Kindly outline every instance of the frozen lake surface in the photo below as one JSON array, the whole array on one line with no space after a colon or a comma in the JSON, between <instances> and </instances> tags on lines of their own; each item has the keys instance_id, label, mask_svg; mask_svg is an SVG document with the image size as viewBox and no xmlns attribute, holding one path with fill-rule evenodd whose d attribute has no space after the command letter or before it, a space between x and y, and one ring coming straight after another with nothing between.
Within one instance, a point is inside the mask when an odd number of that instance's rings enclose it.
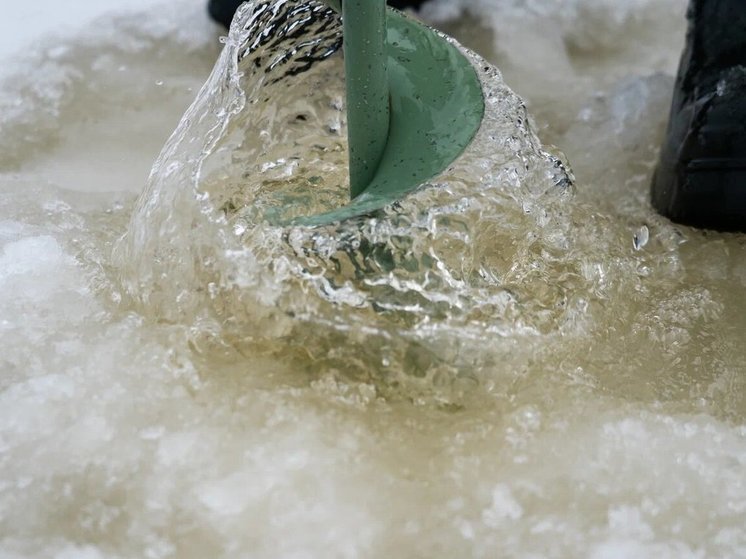
<instances>
[{"instance_id":1,"label":"frozen lake surface","mask_svg":"<svg viewBox=\"0 0 746 559\"><path fill-rule=\"evenodd\" d=\"M528 108L492 73L483 73L492 114L470 153L434 184L372 220L333 229L272 228L256 212L290 196L310 205L334 203L345 155L338 57L289 88L259 82L227 54L148 178L153 162L206 80L221 52L220 31L207 20L201 2L120 1L115 13L94 2L15 4L0 24L0 427L0 558L407 557L516 557L663 558L746 557L746 307L746 238L678 227L652 213L647 197L684 33L683 0L573 1L432 0L420 15L494 63ZM297 199L311 183L320 195Z\"/></svg>"}]
</instances>

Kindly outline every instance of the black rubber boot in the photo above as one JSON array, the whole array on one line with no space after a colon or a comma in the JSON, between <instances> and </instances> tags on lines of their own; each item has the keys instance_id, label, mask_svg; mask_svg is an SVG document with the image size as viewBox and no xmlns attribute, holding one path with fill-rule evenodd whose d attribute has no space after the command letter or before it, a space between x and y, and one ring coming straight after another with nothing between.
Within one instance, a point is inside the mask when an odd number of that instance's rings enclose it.
<instances>
[{"instance_id":1,"label":"black rubber boot","mask_svg":"<svg viewBox=\"0 0 746 559\"><path fill-rule=\"evenodd\" d=\"M741 0L692 0L688 11L689 31L677 78L667 133L652 185L652 203L661 214L683 224L719 230L746 231L746 4Z\"/></svg>"},{"instance_id":2,"label":"black rubber boot","mask_svg":"<svg viewBox=\"0 0 746 559\"><path fill-rule=\"evenodd\" d=\"M208 5L208 11L211 18L218 23L222 24L224 27L229 28L235 13L238 8L245 0L209 0Z\"/></svg>"},{"instance_id":3,"label":"black rubber boot","mask_svg":"<svg viewBox=\"0 0 746 559\"><path fill-rule=\"evenodd\" d=\"M208 5L208 11L212 19L217 22L228 28L238 7L242 4L244 0L209 0ZM402 10L406 8L418 9L426 0L389 0L388 4L393 7Z\"/></svg>"},{"instance_id":4,"label":"black rubber boot","mask_svg":"<svg viewBox=\"0 0 746 559\"><path fill-rule=\"evenodd\" d=\"M388 5L397 9L402 10L409 8L417 10L427 0L388 0Z\"/></svg>"}]
</instances>

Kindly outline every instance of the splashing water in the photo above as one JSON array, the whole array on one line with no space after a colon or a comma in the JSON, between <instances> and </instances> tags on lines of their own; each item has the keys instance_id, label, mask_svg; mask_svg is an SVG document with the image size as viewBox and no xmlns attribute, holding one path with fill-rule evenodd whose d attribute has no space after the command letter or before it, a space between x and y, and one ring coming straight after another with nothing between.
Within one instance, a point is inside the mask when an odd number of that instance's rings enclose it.
<instances>
[{"instance_id":1,"label":"splashing water","mask_svg":"<svg viewBox=\"0 0 746 559\"><path fill-rule=\"evenodd\" d=\"M567 224L553 216L570 197L571 182L560 161L541 150L520 99L503 85L498 72L474 54L471 61L481 70L488 110L482 130L465 155L445 174L402 202L373 215L326 227L275 227L266 217L306 215L332 209L346 202L344 97L339 18L321 6L290 3L247 5L237 18L227 47L211 78L161 156L117 254L130 294L146 311L171 320L210 321L242 354L268 350L314 373L331 370L374 385L389 397L392 386L410 399L418 388L428 392L434 389L448 401L452 383L480 382L496 360L514 352L517 339L528 349L537 336L561 332L584 302L572 299L561 281L540 296L530 286L538 253L554 253L564 274L574 267L567 254ZM479 350L485 335L496 340L486 353ZM522 228L528 232L517 239L513 232Z\"/></svg>"},{"instance_id":2,"label":"splashing water","mask_svg":"<svg viewBox=\"0 0 746 559\"><path fill-rule=\"evenodd\" d=\"M145 168L117 161L121 153L138 153L131 161L145 164L213 62L212 31L194 25L203 18L177 3L159 17L121 18L97 33L45 50L35 65L43 70L44 88L22 73L0 86L0 331L0 555L11 557L382 557L664 557L745 556L743 516L746 506L746 351L743 346L746 245L742 236L696 232L653 215L645 196L673 80L661 74L617 80L637 47L600 50L591 66L585 52L635 29L660 42L651 22L661 10L676 11L683 2L570 3L575 20L557 18L550 2L432 2L424 12L458 35L483 42L483 52L503 64L537 109L540 132L567 152L577 180L559 150L543 148L525 106L492 65L467 51L483 82L488 114L476 140L451 168L408 198L371 216L324 227L276 227L277 219L327 210L346 203L346 130L339 20L319 3L257 1L243 6L211 76L165 146L137 203L131 202ZM560 23L533 48L506 60L501 45L516 46L544 17ZM555 72L556 92L532 86L531 61ZM469 18L480 17L494 27L474 34ZM660 47L661 59L675 58L674 46ZM568 64L551 65L565 52Z\"/></svg>"}]
</instances>

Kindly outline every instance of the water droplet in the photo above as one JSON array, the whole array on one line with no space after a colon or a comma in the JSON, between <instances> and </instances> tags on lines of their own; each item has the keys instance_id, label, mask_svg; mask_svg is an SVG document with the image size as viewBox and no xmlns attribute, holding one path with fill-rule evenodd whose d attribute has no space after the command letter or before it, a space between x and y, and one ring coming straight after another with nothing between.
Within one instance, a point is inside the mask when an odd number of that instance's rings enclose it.
<instances>
[{"instance_id":1,"label":"water droplet","mask_svg":"<svg viewBox=\"0 0 746 559\"><path fill-rule=\"evenodd\" d=\"M640 250L648 244L649 240L649 230L646 226L642 226L635 234L633 240L633 245L635 250Z\"/></svg>"}]
</instances>

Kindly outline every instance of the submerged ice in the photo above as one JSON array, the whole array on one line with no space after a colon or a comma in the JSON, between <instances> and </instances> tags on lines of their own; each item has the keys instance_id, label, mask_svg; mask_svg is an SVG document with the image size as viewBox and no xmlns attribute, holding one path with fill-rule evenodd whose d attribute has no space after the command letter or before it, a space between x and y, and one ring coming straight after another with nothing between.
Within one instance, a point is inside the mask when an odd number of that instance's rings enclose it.
<instances>
[{"instance_id":1,"label":"submerged ice","mask_svg":"<svg viewBox=\"0 0 746 559\"><path fill-rule=\"evenodd\" d=\"M524 95L536 122L496 69L474 55L487 97L488 116L474 144L448 171L405 200L368 218L317 228L272 226L275 212L316 211L345 203L346 139L338 24L330 13L320 29L305 19L318 5L256 2L245 7L211 76L162 152L137 203L148 167L217 57L212 29L183 1L157 16L117 18L108 28L40 48L34 77L21 68L0 87L0 494L0 555L11 557L379 557L530 556L553 557L738 557L746 554L746 393L743 292L746 283L746 243L741 236L700 232L673 225L652 213L645 197L667 106L682 22L659 13L681 13L684 2L643 0L627 4L476 1L434 2L422 14L481 50ZM552 20L552 32L536 36L537 23ZM637 48L656 52L642 68ZM301 45L282 32L302 28Z\"/></svg>"}]
</instances>

